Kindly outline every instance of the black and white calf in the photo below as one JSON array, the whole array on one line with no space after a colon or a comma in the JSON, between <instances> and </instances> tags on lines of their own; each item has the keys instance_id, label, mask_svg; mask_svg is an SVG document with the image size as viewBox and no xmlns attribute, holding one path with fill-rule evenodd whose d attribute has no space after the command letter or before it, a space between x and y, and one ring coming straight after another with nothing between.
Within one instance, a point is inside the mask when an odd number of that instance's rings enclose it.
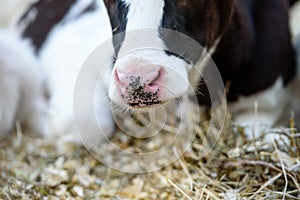
<instances>
[{"instance_id":1,"label":"black and white calf","mask_svg":"<svg viewBox=\"0 0 300 200\"><path fill-rule=\"evenodd\" d=\"M113 132L114 126L110 109L107 105L106 92L113 102L123 107L134 109L143 109L160 104L166 103L177 97L186 96L190 83L199 91L198 100L200 104L211 104L205 85L193 82L191 70L199 66L203 67L203 60L198 58L189 63L179 55L175 55L168 51L168 43L161 32L162 28L176 30L191 37L204 47L214 60L221 74L225 84L230 83L227 98L229 102L229 107L235 116L237 122L251 124L255 105L258 105L258 116L254 117L260 122L273 125L284 110L289 101L287 86L295 74L295 58L290 39L288 24L288 1L284 0L228 0L224 1L216 0L104 0L109 16L108 20L102 0L54 0L50 1L41 0L29 6L21 16L17 24L13 25L23 38L31 41L36 56L46 71L50 93L49 108L50 132L61 134L73 132L73 88L80 68L87 57L98 45L111 36L109 24L109 18L111 23L113 34L122 33L122 43L115 46L116 59L110 76L111 80L107 93L102 87L96 94L100 100L96 113L99 117L103 131L108 135ZM88 110L78 122L87 126L85 137L96 144L103 139L95 132L97 124L90 120L92 114ZM128 46L141 44L150 38L159 50L143 49L120 56L121 52L125 52ZM149 29L147 36L137 34L133 41L129 32ZM103 66L99 66L91 76L91 79L98 79ZM14 82L4 88L8 91L15 87ZM14 74L19 75L22 70L15 70ZM9 114L2 111L1 115L5 117ZM4 108L6 104L1 102L0 107ZM11 55L19 56L17 51ZM16 107L5 107L9 110ZM0 73L0 78L5 77ZM5 127L5 122L0 128ZM33 103L36 98L32 97Z\"/></svg>"},{"instance_id":2,"label":"black and white calf","mask_svg":"<svg viewBox=\"0 0 300 200\"><path fill-rule=\"evenodd\" d=\"M161 104L186 94L189 82L181 81L177 76L173 76L174 71L182 76L181 80L191 80L189 73L191 66L198 67L202 60L197 60L193 63L188 63L178 56L167 53L169 43L160 32L164 28L175 30L190 36L199 43L210 53L218 68L225 84L229 83L227 98L230 109L239 124L252 124L255 120L260 123L271 125L275 123L284 111L289 102L288 85L295 75L296 69L295 58L290 36L288 18L289 3L285 0L267 0L263 1L255 0L229 0L225 1L209 0L105 0L114 34L124 32L122 41L115 44L117 57L113 70L112 79L109 90L109 98L117 104L134 109L139 109L156 104ZM123 55L130 43L141 43L150 38L136 33L133 40L129 35L131 31L149 28L153 31L151 39L161 45L161 51L153 51L146 49L131 52ZM199 91L198 98L199 104L209 104L210 100L205 85L198 83L193 85ZM138 81L139 87L132 87ZM170 89L173 92L167 92L166 88ZM142 97L147 93L147 98ZM182 52L186 52L183 47Z\"/></svg>"}]
</instances>

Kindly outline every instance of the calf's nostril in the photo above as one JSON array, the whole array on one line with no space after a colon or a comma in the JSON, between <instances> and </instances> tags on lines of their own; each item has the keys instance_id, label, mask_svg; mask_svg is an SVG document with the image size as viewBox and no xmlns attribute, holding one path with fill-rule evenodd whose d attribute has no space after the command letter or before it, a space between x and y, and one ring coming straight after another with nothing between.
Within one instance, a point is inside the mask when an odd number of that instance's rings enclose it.
<instances>
[{"instance_id":1,"label":"calf's nostril","mask_svg":"<svg viewBox=\"0 0 300 200\"><path fill-rule=\"evenodd\" d=\"M149 86L154 85L160 82L162 78L162 69L159 69L156 73L152 78L152 79L149 80Z\"/></svg>"},{"instance_id":2,"label":"calf's nostril","mask_svg":"<svg viewBox=\"0 0 300 200\"><path fill-rule=\"evenodd\" d=\"M137 67L125 70L126 69L115 69L114 72L114 79L117 85L116 85L120 93L124 95L128 95L128 93L133 93L136 95L140 95L137 93L141 93L150 94L157 94L163 88L162 84L165 76L163 68L159 66L149 66L145 67L141 66L137 66Z\"/></svg>"},{"instance_id":3,"label":"calf's nostril","mask_svg":"<svg viewBox=\"0 0 300 200\"><path fill-rule=\"evenodd\" d=\"M121 75L116 69L114 72L114 78L117 83L120 84L124 85L125 83L125 82L122 77L122 73Z\"/></svg>"},{"instance_id":4,"label":"calf's nostril","mask_svg":"<svg viewBox=\"0 0 300 200\"><path fill-rule=\"evenodd\" d=\"M120 82L120 80L117 70L115 70L114 73L114 77L117 82Z\"/></svg>"},{"instance_id":5,"label":"calf's nostril","mask_svg":"<svg viewBox=\"0 0 300 200\"><path fill-rule=\"evenodd\" d=\"M162 69L159 69L156 74L156 75L152 77L152 81L150 78L150 82L148 79L148 85L147 85L149 89L153 92L157 92L161 86L163 71L162 73Z\"/></svg>"},{"instance_id":6,"label":"calf's nostril","mask_svg":"<svg viewBox=\"0 0 300 200\"><path fill-rule=\"evenodd\" d=\"M150 84L154 84L159 81L159 80L161 74L160 70L159 70L156 76L150 83Z\"/></svg>"}]
</instances>

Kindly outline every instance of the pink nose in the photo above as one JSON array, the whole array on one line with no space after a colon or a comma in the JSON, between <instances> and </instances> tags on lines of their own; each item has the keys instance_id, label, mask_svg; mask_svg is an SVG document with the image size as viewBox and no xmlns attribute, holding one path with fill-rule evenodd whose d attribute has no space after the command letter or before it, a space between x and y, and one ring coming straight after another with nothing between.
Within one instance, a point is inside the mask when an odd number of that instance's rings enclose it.
<instances>
[{"instance_id":1,"label":"pink nose","mask_svg":"<svg viewBox=\"0 0 300 200\"><path fill-rule=\"evenodd\" d=\"M121 96L125 102L134 107L142 107L160 103L159 98L159 93L163 87L162 82L164 78L164 70L159 66L148 65L146 66L137 66L133 68L116 69L114 73L114 77L116 84Z\"/></svg>"}]
</instances>

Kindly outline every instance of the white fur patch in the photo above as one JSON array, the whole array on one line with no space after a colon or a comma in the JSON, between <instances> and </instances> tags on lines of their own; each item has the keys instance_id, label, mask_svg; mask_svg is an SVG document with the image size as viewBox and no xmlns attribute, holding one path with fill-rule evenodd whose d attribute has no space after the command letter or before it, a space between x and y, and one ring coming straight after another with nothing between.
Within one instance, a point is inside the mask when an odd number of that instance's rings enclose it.
<instances>
[{"instance_id":1,"label":"white fur patch","mask_svg":"<svg viewBox=\"0 0 300 200\"><path fill-rule=\"evenodd\" d=\"M246 97L240 97L237 102L231 103L229 105L229 110L233 113L236 124L243 126L248 126L249 131L248 136L252 138L253 130L256 137L264 130L273 126L281 116L284 112L290 102L290 94L288 90L283 86L283 82L282 78L279 78L272 87L265 90L257 94Z\"/></svg>"},{"instance_id":2,"label":"white fur patch","mask_svg":"<svg viewBox=\"0 0 300 200\"><path fill-rule=\"evenodd\" d=\"M120 50L119 54L127 53L132 50L150 47L160 49L166 49L165 46L159 36L159 29L163 16L164 0L149 0L145 1L135 0L125 0L125 2L129 8L127 16L126 32L124 40L122 46Z\"/></svg>"},{"instance_id":3,"label":"white fur patch","mask_svg":"<svg viewBox=\"0 0 300 200\"><path fill-rule=\"evenodd\" d=\"M300 35L300 25L299 21L300 17L300 3L299 1L294 5L290 10L290 14L289 12L290 18L290 27L291 29L290 28L293 37L295 38L299 33Z\"/></svg>"},{"instance_id":4,"label":"white fur patch","mask_svg":"<svg viewBox=\"0 0 300 200\"><path fill-rule=\"evenodd\" d=\"M13 33L2 29L0 29L0 93L0 137L4 136L15 127L16 119L24 125L31 129L35 134L47 134L46 123L47 125L47 103L45 95L45 75L43 69L35 58L33 51L29 44L21 39Z\"/></svg>"},{"instance_id":5,"label":"white fur patch","mask_svg":"<svg viewBox=\"0 0 300 200\"><path fill-rule=\"evenodd\" d=\"M8 0L10 1L4 0L0 0L0 26L7 28L11 28L15 27L16 24L22 15L26 12L30 5L34 3L39 0Z\"/></svg>"},{"instance_id":6,"label":"white fur patch","mask_svg":"<svg viewBox=\"0 0 300 200\"><path fill-rule=\"evenodd\" d=\"M64 134L66 140L78 141L77 135L74 134L73 99L74 85L80 69L90 53L98 47L102 42L111 37L111 30L105 10L100 8L104 4L101 4L95 12L86 14L75 20L70 22L63 26L58 26L51 32L50 36L41 52L41 61L45 66L47 71L51 93L50 106L50 123L51 131L57 134ZM114 128L110 109L107 105L107 97L103 90L99 90L99 103L102 105L98 105L100 116L102 120L101 123L102 128L106 135L110 135ZM84 134L85 140L89 140L94 143L98 143L102 141L103 138L96 137L97 133L93 132L97 129L93 129L99 124L91 124L90 118L95 114L87 112L78 123L86 125L87 131L85 135ZM100 68L95 69L95 73L91 75L90 79L98 79L103 66L96 66Z\"/></svg>"},{"instance_id":7,"label":"white fur patch","mask_svg":"<svg viewBox=\"0 0 300 200\"><path fill-rule=\"evenodd\" d=\"M75 2L72 6L70 10L65 17L64 16L63 23L69 22L68 21L76 19L82 12L83 11L95 0L79 0Z\"/></svg>"},{"instance_id":8,"label":"white fur patch","mask_svg":"<svg viewBox=\"0 0 300 200\"><path fill-rule=\"evenodd\" d=\"M126 27L127 31L136 30L147 28L156 28L160 27L161 21L163 16L164 0L149 0L145 1L137 0L124 0L124 1L129 7L129 11L127 17L128 22Z\"/></svg>"}]
</instances>

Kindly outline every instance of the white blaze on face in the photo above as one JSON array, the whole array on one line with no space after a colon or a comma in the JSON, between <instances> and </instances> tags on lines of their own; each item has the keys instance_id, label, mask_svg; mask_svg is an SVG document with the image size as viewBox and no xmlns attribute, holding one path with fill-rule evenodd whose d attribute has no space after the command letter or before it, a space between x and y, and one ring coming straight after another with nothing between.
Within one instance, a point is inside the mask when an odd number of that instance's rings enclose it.
<instances>
[{"instance_id":1,"label":"white blaze on face","mask_svg":"<svg viewBox=\"0 0 300 200\"><path fill-rule=\"evenodd\" d=\"M160 30L163 17L165 4L164 0L124 0L124 2L128 7L126 30L125 36L114 67L114 73L117 71L131 71L136 74L147 74L140 71L147 71L144 67L159 66L163 69L164 79L159 83L162 87L159 94L159 100L162 102L181 96L187 91L189 85L187 71L187 64L184 60L177 57L168 55L164 50L168 50L164 42L160 37ZM109 94L110 98L116 103L123 105L127 104L122 99L120 93L121 88L118 88L118 84L116 84L116 80L113 80L110 85ZM136 64L138 63L143 63L143 65ZM130 73L126 75L130 77Z\"/></svg>"},{"instance_id":2,"label":"white blaze on face","mask_svg":"<svg viewBox=\"0 0 300 200\"><path fill-rule=\"evenodd\" d=\"M146 28L157 28L160 26L163 15L164 4L165 6L164 0L124 0L124 1L129 7L129 11L127 17L128 21L127 26L127 31L134 30L136 30Z\"/></svg>"}]
</instances>

